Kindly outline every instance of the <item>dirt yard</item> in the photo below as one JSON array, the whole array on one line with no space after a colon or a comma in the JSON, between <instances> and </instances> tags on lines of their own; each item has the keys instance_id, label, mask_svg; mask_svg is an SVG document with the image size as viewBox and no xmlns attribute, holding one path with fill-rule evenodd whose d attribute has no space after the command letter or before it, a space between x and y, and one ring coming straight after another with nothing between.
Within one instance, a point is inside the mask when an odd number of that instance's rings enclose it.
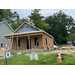
<instances>
[{"instance_id":1,"label":"dirt yard","mask_svg":"<svg viewBox=\"0 0 75 75\"><path fill-rule=\"evenodd\" d=\"M9 50L6 50L8 49L2 48L0 50L0 59L5 59L5 52Z\"/></svg>"},{"instance_id":2,"label":"dirt yard","mask_svg":"<svg viewBox=\"0 0 75 75\"><path fill-rule=\"evenodd\" d=\"M59 53L57 52L60 51L61 54L65 54L63 53L67 54L71 54L75 52L75 49L69 49L71 50L57 50L46 52L44 52L45 56L47 54L55 53Z\"/></svg>"},{"instance_id":3,"label":"dirt yard","mask_svg":"<svg viewBox=\"0 0 75 75\"><path fill-rule=\"evenodd\" d=\"M60 50L53 50L48 52L43 53L46 55L47 54L54 53L58 53L58 51L60 51L61 54L65 54L63 53L67 54L71 54L75 52L75 47L73 46L65 46L67 47L62 47Z\"/></svg>"},{"instance_id":4,"label":"dirt yard","mask_svg":"<svg viewBox=\"0 0 75 75\"><path fill-rule=\"evenodd\" d=\"M65 54L63 53L68 54L73 54L75 51L75 47L71 46L72 47L63 47L59 50L54 50L49 51L51 50L45 52L41 52L46 55L46 54L57 53L59 52L57 51L60 51L61 54ZM31 54L35 54L37 52L31 52ZM28 55L30 54L25 54Z\"/></svg>"},{"instance_id":5,"label":"dirt yard","mask_svg":"<svg viewBox=\"0 0 75 75\"><path fill-rule=\"evenodd\" d=\"M61 54L67 53L65 54L71 54L75 52L75 47L71 46L72 47L63 47L62 49L58 50L48 50L50 51L47 50L43 51L45 50L41 50L40 49L41 53L45 54L45 55L48 54L54 53L58 53L59 50ZM5 59L5 52L9 50L6 50L8 49L2 48L0 50L0 59ZM39 51L37 52L36 53L33 49L33 51L29 53L29 52L25 55L33 54L40 53ZM24 52L23 51L19 51L19 53L23 53L25 52L25 49ZM11 56L13 56L12 53ZM27 51L28 51L28 50L27 49Z\"/></svg>"}]
</instances>

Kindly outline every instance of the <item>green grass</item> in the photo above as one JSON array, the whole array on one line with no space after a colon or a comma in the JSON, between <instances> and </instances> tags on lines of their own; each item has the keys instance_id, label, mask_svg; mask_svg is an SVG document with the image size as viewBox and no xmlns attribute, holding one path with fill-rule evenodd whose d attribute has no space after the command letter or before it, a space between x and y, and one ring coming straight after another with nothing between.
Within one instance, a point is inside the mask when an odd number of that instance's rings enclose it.
<instances>
[{"instance_id":1,"label":"green grass","mask_svg":"<svg viewBox=\"0 0 75 75\"><path fill-rule=\"evenodd\" d=\"M27 53L24 53L19 55L17 54L16 54L12 57L14 58L9 59L11 58L7 59L7 65L75 65L75 54L74 52L71 56L71 54L67 54L61 55L63 59L63 62L62 63L58 63L58 54L56 53L44 55L45 54L38 54L38 59L40 60L32 60L31 62L30 57L29 55L24 55ZM0 59L0 62L4 62L5 64L5 59ZM28 54L29 54L29 53L28 52Z\"/></svg>"}]
</instances>

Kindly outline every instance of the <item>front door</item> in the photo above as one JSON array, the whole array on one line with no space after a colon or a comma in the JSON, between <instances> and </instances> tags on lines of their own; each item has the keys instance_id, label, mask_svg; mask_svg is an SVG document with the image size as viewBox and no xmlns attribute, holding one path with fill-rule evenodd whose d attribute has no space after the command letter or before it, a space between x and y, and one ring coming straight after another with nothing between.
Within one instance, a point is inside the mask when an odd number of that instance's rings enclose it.
<instances>
[{"instance_id":1,"label":"front door","mask_svg":"<svg viewBox=\"0 0 75 75\"><path fill-rule=\"evenodd\" d=\"M25 49L25 41L22 41L22 49L26 50Z\"/></svg>"}]
</instances>

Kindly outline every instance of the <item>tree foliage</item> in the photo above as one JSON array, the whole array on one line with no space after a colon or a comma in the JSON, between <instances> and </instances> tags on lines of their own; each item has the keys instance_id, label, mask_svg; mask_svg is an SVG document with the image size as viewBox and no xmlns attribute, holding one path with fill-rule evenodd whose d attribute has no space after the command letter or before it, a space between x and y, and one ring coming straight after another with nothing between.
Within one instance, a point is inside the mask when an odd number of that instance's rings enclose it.
<instances>
[{"instance_id":1,"label":"tree foliage","mask_svg":"<svg viewBox=\"0 0 75 75\"><path fill-rule=\"evenodd\" d=\"M55 39L58 44L66 43L68 41L66 39L68 35L68 32L70 32L71 28L74 24L74 19L70 16L66 15L63 11L60 10L59 12L55 13L52 15L45 18L45 22L49 24L50 28L50 29L47 30L48 33L54 36Z\"/></svg>"},{"instance_id":2,"label":"tree foliage","mask_svg":"<svg viewBox=\"0 0 75 75\"><path fill-rule=\"evenodd\" d=\"M10 24L8 25L11 25L14 30L21 25L24 21L28 22L28 20L29 19L25 18L20 19L19 14L15 11L16 12L11 12L11 10L9 9L0 9L0 21L8 21L6 22Z\"/></svg>"},{"instance_id":3,"label":"tree foliage","mask_svg":"<svg viewBox=\"0 0 75 75\"><path fill-rule=\"evenodd\" d=\"M70 41L74 42L75 40L75 33L70 33L67 39L69 41Z\"/></svg>"},{"instance_id":4,"label":"tree foliage","mask_svg":"<svg viewBox=\"0 0 75 75\"><path fill-rule=\"evenodd\" d=\"M49 29L49 24L45 22L44 18L46 17L42 16L42 14L38 13L42 10L38 9L34 9L33 11L32 9L31 15L27 16L29 17L31 22L37 27L41 29L47 31L45 30Z\"/></svg>"},{"instance_id":5,"label":"tree foliage","mask_svg":"<svg viewBox=\"0 0 75 75\"><path fill-rule=\"evenodd\" d=\"M43 16L39 13L40 9L34 9L33 11L32 9L31 15L27 16L29 17L31 22L33 22L36 27L40 21L45 17Z\"/></svg>"}]
</instances>

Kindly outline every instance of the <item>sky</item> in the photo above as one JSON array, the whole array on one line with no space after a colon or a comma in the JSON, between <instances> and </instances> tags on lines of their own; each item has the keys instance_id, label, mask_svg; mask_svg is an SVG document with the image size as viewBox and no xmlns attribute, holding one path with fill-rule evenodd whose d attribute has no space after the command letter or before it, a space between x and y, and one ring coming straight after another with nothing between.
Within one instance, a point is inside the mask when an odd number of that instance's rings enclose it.
<instances>
[{"instance_id":1,"label":"sky","mask_svg":"<svg viewBox=\"0 0 75 75\"><path fill-rule=\"evenodd\" d=\"M75 9L41 9L40 13L44 16L46 17L52 15L60 10L61 10L66 14L73 17L74 21L75 19ZM18 15L19 13L20 18L25 18L30 15L31 11L32 10L34 9L11 9L12 12L17 11Z\"/></svg>"}]
</instances>

